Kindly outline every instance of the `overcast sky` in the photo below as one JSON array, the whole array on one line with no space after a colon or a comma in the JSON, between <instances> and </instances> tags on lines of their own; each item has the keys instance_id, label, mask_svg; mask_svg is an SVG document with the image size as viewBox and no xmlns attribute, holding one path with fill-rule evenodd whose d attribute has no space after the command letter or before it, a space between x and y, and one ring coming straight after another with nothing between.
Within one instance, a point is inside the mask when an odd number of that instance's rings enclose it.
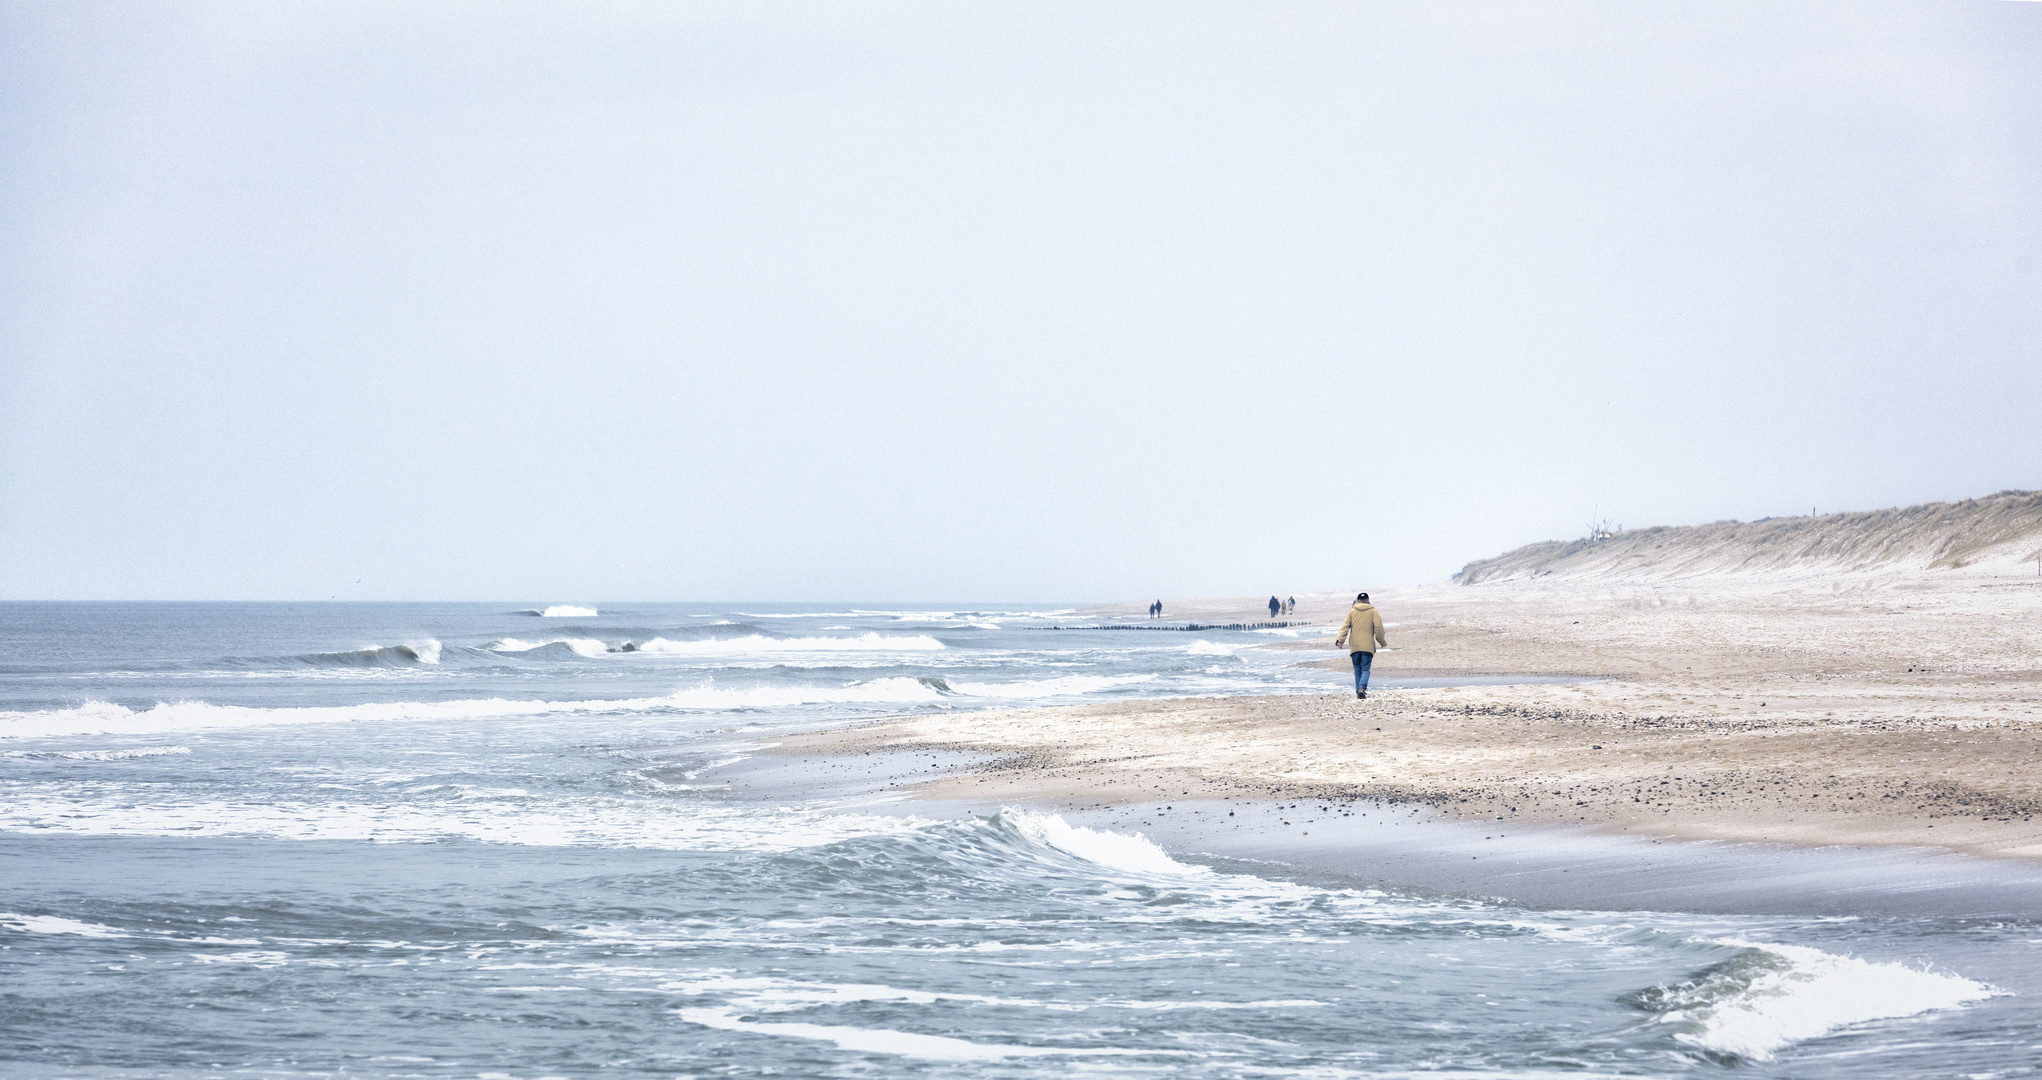
<instances>
[{"instance_id":1,"label":"overcast sky","mask_svg":"<svg viewBox=\"0 0 2042 1080\"><path fill-rule=\"evenodd\" d=\"M2042 485L2042 3L1183 3L108 3L0 1L0 598L1099 600L1419 584L1524 542L1581 535L1593 511L1630 527L1874 508Z\"/></svg>"}]
</instances>

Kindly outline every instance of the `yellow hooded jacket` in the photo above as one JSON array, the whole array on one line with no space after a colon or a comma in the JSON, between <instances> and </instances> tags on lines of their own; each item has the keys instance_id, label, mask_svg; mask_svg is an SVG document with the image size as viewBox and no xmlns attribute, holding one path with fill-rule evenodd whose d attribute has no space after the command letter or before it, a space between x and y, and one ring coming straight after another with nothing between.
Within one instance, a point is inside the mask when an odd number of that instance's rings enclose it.
<instances>
[{"instance_id":1,"label":"yellow hooded jacket","mask_svg":"<svg viewBox=\"0 0 2042 1080\"><path fill-rule=\"evenodd\" d=\"M1357 602L1350 609L1336 639L1336 648L1344 645L1351 651L1374 653L1378 644L1388 647L1381 618L1376 609L1369 603Z\"/></svg>"}]
</instances>

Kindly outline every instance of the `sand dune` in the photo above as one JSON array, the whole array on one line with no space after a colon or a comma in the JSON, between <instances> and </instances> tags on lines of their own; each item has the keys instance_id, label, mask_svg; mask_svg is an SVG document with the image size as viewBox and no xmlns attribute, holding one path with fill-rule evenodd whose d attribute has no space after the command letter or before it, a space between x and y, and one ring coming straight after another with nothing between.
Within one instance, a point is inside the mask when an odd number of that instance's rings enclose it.
<instances>
[{"instance_id":1,"label":"sand dune","mask_svg":"<svg viewBox=\"0 0 2042 1080\"><path fill-rule=\"evenodd\" d=\"M1714 578L1741 580L1819 576L1915 575L1939 570L2008 566L2042 556L2042 492L2009 490L1986 498L1875 511L1621 531L1604 537L1533 544L1496 557L1467 564L1454 580L1468 585L1558 577L1609 581Z\"/></svg>"}]
</instances>

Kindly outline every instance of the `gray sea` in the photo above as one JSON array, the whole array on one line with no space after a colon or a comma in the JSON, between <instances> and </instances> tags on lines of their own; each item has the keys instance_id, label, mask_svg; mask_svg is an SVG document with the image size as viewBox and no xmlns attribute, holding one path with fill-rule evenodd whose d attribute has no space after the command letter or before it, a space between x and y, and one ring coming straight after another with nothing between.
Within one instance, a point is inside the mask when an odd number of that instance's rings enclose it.
<instances>
[{"instance_id":1,"label":"gray sea","mask_svg":"<svg viewBox=\"0 0 2042 1080\"><path fill-rule=\"evenodd\" d=\"M1337 677L1290 667L1296 655L1248 648L1304 630L1082 629L1097 620L1015 606L545 604L0 604L0 1074L10 1077L1027 1077L1662 1076L2014 1078L2042 1073L2042 925L2016 918L1769 916L1536 908L1254 861L1183 855L1140 834L1018 809L938 818L869 805L750 795L718 772L777 733L909 712L1192 695L1324 692Z\"/></svg>"}]
</instances>

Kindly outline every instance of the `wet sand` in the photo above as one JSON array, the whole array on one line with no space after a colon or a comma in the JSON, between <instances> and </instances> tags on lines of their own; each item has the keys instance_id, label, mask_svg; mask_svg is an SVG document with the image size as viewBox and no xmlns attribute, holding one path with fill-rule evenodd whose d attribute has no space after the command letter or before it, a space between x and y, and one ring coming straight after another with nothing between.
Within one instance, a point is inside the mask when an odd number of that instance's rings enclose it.
<instances>
[{"instance_id":1,"label":"wet sand","mask_svg":"<svg viewBox=\"0 0 2042 1080\"><path fill-rule=\"evenodd\" d=\"M1614 834L1588 827L1451 818L1422 805L1336 798L1285 801L1236 795L1201 797L1155 790L1149 800L1076 805L1072 800L952 784L999 763L998 757L956 750L884 749L802 756L805 740L768 735L765 742L731 746L738 762L713 770L708 779L747 799L759 799L818 812L877 813L935 819L999 814L1017 808L1059 812L1071 825L1144 835L1176 856L1255 874L1329 879L1350 885L1494 898L1540 908L1703 912L1731 914L2042 919L2042 860L1977 858L1937 848L1884 845L1797 846L1761 843L1684 842L1662 836Z\"/></svg>"}]
</instances>

